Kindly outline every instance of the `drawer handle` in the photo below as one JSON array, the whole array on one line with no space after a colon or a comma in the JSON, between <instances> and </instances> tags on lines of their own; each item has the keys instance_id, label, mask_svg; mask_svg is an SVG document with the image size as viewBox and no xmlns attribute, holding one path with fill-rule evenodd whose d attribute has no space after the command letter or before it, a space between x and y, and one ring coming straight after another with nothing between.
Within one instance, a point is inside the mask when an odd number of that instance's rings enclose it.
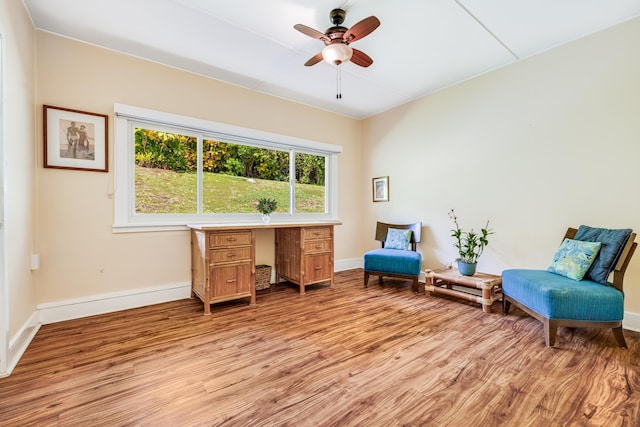
<instances>
[{"instance_id":1,"label":"drawer handle","mask_svg":"<svg viewBox=\"0 0 640 427\"><path fill-rule=\"evenodd\" d=\"M313 233L315 236L318 236L322 234L321 232L317 231Z\"/></svg>"},{"instance_id":2,"label":"drawer handle","mask_svg":"<svg viewBox=\"0 0 640 427\"><path fill-rule=\"evenodd\" d=\"M236 279L229 279L225 281L228 283L233 283L237 281Z\"/></svg>"},{"instance_id":3,"label":"drawer handle","mask_svg":"<svg viewBox=\"0 0 640 427\"><path fill-rule=\"evenodd\" d=\"M236 256L237 255L233 253L229 253L228 252L227 257L231 258Z\"/></svg>"},{"instance_id":4,"label":"drawer handle","mask_svg":"<svg viewBox=\"0 0 640 427\"><path fill-rule=\"evenodd\" d=\"M316 246L315 244L315 249L321 249L323 246L319 244L317 244Z\"/></svg>"},{"instance_id":5,"label":"drawer handle","mask_svg":"<svg viewBox=\"0 0 640 427\"><path fill-rule=\"evenodd\" d=\"M232 237L228 237L227 240L228 242L232 242L236 241L236 238Z\"/></svg>"},{"instance_id":6,"label":"drawer handle","mask_svg":"<svg viewBox=\"0 0 640 427\"><path fill-rule=\"evenodd\" d=\"M318 270L322 269L322 267L318 266L317 266L313 269Z\"/></svg>"}]
</instances>

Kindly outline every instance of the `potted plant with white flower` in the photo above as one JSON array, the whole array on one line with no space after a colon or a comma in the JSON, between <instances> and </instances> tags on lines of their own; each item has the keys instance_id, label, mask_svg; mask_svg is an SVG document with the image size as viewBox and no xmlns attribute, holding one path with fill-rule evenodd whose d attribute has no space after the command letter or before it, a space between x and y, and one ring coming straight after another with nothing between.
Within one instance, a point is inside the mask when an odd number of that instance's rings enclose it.
<instances>
[{"instance_id":1,"label":"potted plant with white flower","mask_svg":"<svg viewBox=\"0 0 640 427\"><path fill-rule=\"evenodd\" d=\"M267 198L260 198L257 203L257 210L262 214L262 218L265 223L269 223L271 219L270 214L277 209L277 202L275 199Z\"/></svg>"},{"instance_id":2,"label":"potted plant with white flower","mask_svg":"<svg viewBox=\"0 0 640 427\"><path fill-rule=\"evenodd\" d=\"M473 230L465 231L460 228L454 209L449 210L449 216L454 222L455 228L451 230L451 235L454 239L454 246L458 251L459 258L457 259L458 269L462 275L471 276L475 273L478 259L482 254L485 248L488 244L488 236L495 233L489 227L489 221L487 221L486 226L478 233Z\"/></svg>"}]
</instances>

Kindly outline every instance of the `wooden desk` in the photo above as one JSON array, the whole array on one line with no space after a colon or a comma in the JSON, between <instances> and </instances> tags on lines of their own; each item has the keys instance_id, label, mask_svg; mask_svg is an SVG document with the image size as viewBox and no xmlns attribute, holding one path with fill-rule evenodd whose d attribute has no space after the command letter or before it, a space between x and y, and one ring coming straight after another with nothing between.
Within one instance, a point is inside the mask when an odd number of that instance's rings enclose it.
<instances>
[{"instance_id":1,"label":"wooden desk","mask_svg":"<svg viewBox=\"0 0 640 427\"><path fill-rule=\"evenodd\" d=\"M282 278L299 285L300 294L304 295L306 285L327 281L334 287L334 250L333 227L341 223L337 221L318 222L273 223L202 225L189 225L191 232L191 256L192 274L191 297L198 296L204 303L204 315L210 315L210 304L241 298L250 298L250 304L254 305L256 300L255 277L255 238L257 229L275 229L275 263L276 283Z\"/></svg>"},{"instance_id":2,"label":"wooden desk","mask_svg":"<svg viewBox=\"0 0 640 427\"><path fill-rule=\"evenodd\" d=\"M502 280L500 276L484 273L476 273L472 276L467 276L461 275L457 269L449 268L435 270L425 270L426 276L425 292L440 293L461 298L482 304L483 313L491 313L491 304L502 297ZM481 296L461 289L454 289L453 284L464 288L477 289L481 291Z\"/></svg>"}]
</instances>

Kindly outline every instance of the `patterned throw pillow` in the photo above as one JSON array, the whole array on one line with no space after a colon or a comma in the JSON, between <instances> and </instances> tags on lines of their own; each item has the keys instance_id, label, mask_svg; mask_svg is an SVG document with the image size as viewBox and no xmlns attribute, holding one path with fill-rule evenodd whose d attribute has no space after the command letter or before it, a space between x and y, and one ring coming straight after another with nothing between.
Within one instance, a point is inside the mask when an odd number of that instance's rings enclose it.
<instances>
[{"instance_id":1,"label":"patterned throw pillow","mask_svg":"<svg viewBox=\"0 0 640 427\"><path fill-rule=\"evenodd\" d=\"M553 258L553 262L546 270L557 274L562 275L574 280L581 281L596 257L601 246L601 242L585 242L566 238L563 242Z\"/></svg>"},{"instance_id":2,"label":"patterned throw pillow","mask_svg":"<svg viewBox=\"0 0 640 427\"><path fill-rule=\"evenodd\" d=\"M391 249L410 250L411 248L410 242L412 230L409 230L389 228L386 236L384 248Z\"/></svg>"}]
</instances>

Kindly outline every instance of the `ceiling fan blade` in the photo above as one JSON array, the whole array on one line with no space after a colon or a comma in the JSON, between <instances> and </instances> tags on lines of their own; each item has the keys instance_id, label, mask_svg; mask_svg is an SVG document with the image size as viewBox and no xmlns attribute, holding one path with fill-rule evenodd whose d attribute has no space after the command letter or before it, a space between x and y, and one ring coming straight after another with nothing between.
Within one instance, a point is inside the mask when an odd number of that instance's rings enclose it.
<instances>
[{"instance_id":1,"label":"ceiling fan blade","mask_svg":"<svg viewBox=\"0 0 640 427\"><path fill-rule=\"evenodd\" d=\"M323 60L323 57L322 52L320 52L308 60L304 65L306 66L310 66L314 65Z\"/></svg>"},{"instance_id":2,"label":"ceiling fan blade","mask_svg":"<svg viewBox=\"0 0 640 427\"><path fill-rule=\"evenodd\" d=\"M380 24L380 22L377 17L373 16L364 19L355 24L345 33L343 38L345 42L350 43L362 38L366 36L376 29Z\"/></svg>"},{"instance_id":3,"label":"ceiling fan blade","mask_svg":"<svg viewBox=\"0 0 640 427\"><path fill-rule=\"evenodd\" d=\"M351 58L350 61L357 65L364 67L366 67L370 66L373 62L373 61L368 55L361 51L357 49L353 49L353 53Z\"/></svg>"},{"instance_id":4,"label":"ceiling fan blade","mask_svg":"<svg viewBox=\"0 0 640 427\"><path fill-rule=\"evenodd\" d=\"M310 27L306 26L302 24L296 24L293 28L304 34L312 38L320 40L324 42L328 42L330 41L326 36L325 34L321 32Z\"/></svg>"}]
</instances>

